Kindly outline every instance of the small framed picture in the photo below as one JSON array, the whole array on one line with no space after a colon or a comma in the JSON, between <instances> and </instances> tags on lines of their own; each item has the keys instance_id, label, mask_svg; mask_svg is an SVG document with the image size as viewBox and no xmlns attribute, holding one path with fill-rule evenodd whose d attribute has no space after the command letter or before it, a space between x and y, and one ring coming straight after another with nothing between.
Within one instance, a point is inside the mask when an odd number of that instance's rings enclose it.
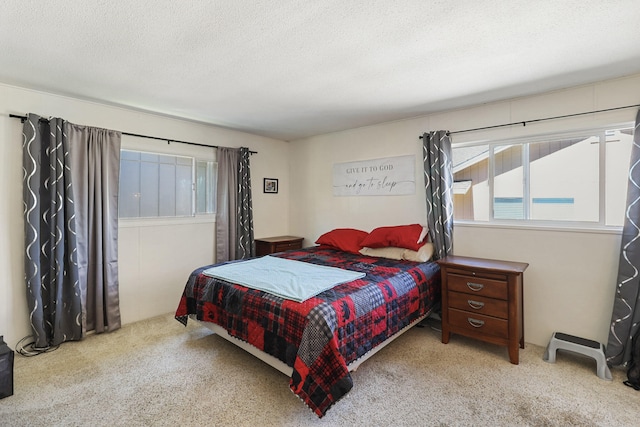
<instances>
[{"instance_id":1,"label":"small framed picture","mask_svg":"<svg viewBox=\"0 0 640 427\"><path fill-rule=\"evenodd\" d=\"M264 178L264 193L278 193L278 179L270 178Z\"/></svg>"}]
</instances>

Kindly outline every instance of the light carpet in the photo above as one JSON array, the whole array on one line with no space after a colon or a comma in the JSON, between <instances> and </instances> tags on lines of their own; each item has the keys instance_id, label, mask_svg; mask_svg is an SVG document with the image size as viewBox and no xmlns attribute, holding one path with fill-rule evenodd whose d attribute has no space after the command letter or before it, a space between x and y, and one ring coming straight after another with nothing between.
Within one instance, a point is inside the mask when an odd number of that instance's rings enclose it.
<instances>
[{"instance_id":1,"label":"light carpet","mask_svg":"<svg viewBox=\"0 0 640 427\"><path fill-rule=\"evenodd\" d=\"M30 358L16 356L14 373L15 389L13 396L0 400L0 425L13 426L392 426L640 426L640 393L621 384L626 377L623 370L613 370L613 382L598 379L592 359L559 350L555 365L542 361L544 348L528 344L520 353L520 365L509 364L506 349L454 335L447 345L440 343L440 333L431 327L413 328L363 364L353 374L354 388L320 420L289 390L286 376L192 321L185 329L171 314L127 325L113 333L89 336L84 341L65 343L56 351Z\"/></svg>"}]
</instances>

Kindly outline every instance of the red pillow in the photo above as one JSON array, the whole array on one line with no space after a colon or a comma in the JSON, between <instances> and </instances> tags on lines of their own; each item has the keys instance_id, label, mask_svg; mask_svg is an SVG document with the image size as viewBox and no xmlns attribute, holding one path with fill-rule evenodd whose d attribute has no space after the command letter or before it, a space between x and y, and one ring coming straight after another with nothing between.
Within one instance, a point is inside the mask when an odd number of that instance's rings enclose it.
<instances>
[{"instance_id":1,"label":"red pillow","mask_svg":"<svg viewBox=\"0 0 640 427\"><path fill-rule=\"evenodd\" d=\"M368 233L360 230L347 228L342 228L340 229L335 229L320 236L315 243L321 245L330 246L346 252L349 252L358 254L362 247L361 243Z\"/></svg>"},{"instance_id":2,"label":"red pillow","mask_svg":"<svg viewBox=\"0 0 640 427\"><path fill-rule=\"evenodd\" d=\"M419 224L383 227L376 228L361 242L362 246L371 248L394 247L398 247L418 251L422 245L424 238L420 240L423 230L423 226Z\"/></svg>"}]
</instances>

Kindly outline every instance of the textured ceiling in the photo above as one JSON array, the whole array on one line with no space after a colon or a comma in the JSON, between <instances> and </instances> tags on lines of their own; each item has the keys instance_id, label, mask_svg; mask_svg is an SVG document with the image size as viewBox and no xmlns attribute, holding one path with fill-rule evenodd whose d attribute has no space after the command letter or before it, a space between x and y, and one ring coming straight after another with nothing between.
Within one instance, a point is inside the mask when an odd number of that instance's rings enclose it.
<instances>
[{"instance_id":1,"label":"textured ceiling","mask_svg":"<svg viewBox=\"0 0 640 427\"><path fill-rule=\"evenodd\" d=\"M44 2L35 0L3 0L0 9L0 82L165 114L287 140L571 86L640 72L640 0L315 0L220 0L216 1L140 0L61 0Z\"/></svg>"}]
</instances>

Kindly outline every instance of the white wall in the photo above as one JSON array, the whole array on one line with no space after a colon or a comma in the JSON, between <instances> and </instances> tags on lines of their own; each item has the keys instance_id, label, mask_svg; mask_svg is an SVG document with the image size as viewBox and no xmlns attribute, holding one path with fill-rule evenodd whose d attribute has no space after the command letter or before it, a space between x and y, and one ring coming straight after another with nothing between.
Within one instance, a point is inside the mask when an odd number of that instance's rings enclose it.
<instances>
[{"instance_id":1,"label":"white wall","mask_svg":"<svg viewBox=\"0 0 640 427\"><path fill-rule=\"evenodd\" d=\"M30 333L24 281L23 253L24 249L22 202L22 141L20 120L9 118L9 114L24 115L29 112L47 116L58 116L75 123L199 143L234 147L245 146L259 153L251 156L255 237L289 234L289 166L288 143L264 137L117 107L0 84L0 197L4 200L0 205L0 307L0 333L12 347L20 339ZM211 220L162 220L149 223L132 222L121 223L119 234L120 302L122 321L126 323L174 311L189 273L195 268L213 262L214 224ZM123 136L123 146L131 148L184 151L187 155L209 150L173 143L168 148L166 142ZM262 194L262 181L264 177L279 178L279 194Z\"/></svg>"},{"instance_id":2,"label":"white wall","mask_svg":"<svg viewBox=\"0 0 640 427\"><path fill-rule=\"evenodd\" d=\"M353 227L368 231L378 226L420 222L426 224L421 160L422 148L419 136L426 131L444 129L453 131L617 107L640 103L640 74L628 77L532 96L319 136L292 142L291 151L291 233L307 237L306 244L311 244L321 234L336 227ZM458 225L454 231L454 253L463 255L527 262L531 265L525 273L525 340L534 344L546 345L553 331L561 331L606 343L616 278L620 235L619 231L569 231L488 227L480 225ZM332 165L337 162L354 161L414 153L416 157L416 179L419 184L415 196L336 197L332 195ZM452 135L453 144L457 143L542 134L550 132L634 122L637 108L541 122L518 126Z\"/></svg>"},{"instance_id":3,"label":"white wall","mask_svg":"<svg viewBox=\"0 0 640 427\"><path fill-rule=\"evenodd\" d=\"M255 237L289 234L304 236L306 245L311 245L320 234L337 227L352 227L368 230L383 225L425 222L424 194L421 188L422 152L420 136L424 131L443 129L465 129L640 103L640 74L629 77L533 96L309 138L288 144L284 142L200 124L0 84L0 193L4 202L0 206L0 331L11 345L29 332L24 285L21 165L21 123L7 115L32 112L45 116L59 116L76 123L130 132L226 146L246 146L260 153L251 157L253 188ZM563 331L606 343L617 268L620 233L501 228L476 225L455 227L455 254L529 262L530 266L525 275L525 338L529 342L545 346L552 331ZM159 223L140 227L128 224L120 227L120 284L122 317L126 323L174 310L186 278L192 269L211 261L213 255L212 222L180 224ZM334 163L406 155L416 155L416 195L403 196L333 197L331 171ZM453 135L454 143L528 135L610 124L630 123L634 120L636 109L618 111L486 131ZM262 194L263 177L279 178L279 194ZM142 143L125 137L122 143Z\"/></svg>"}]
</instances>

